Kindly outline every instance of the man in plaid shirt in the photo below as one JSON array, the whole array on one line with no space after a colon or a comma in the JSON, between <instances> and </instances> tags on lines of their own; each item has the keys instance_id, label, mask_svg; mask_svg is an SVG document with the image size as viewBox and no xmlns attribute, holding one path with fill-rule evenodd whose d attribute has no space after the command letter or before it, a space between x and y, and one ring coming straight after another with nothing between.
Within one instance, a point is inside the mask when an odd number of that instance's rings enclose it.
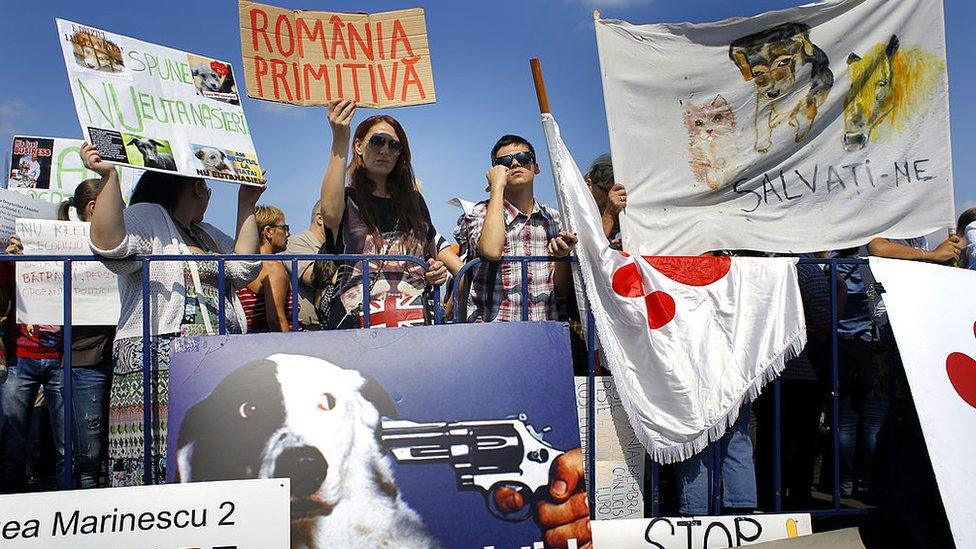
<instances>
[{"instance_id":1,"label":"man in plaid shirt","mask_svg":"<svg viewBox=\"0 0 976 549\"><path fill-rule=\"evenodd\" d=\"M470 213L460 217L455 232L456 240L467 248L469 254L485 260L472 269L467 321L556 320L556 295L563 295L569 290L572 280L568 263L529 262L525 284L527 289L527 316L523 316L522 268L519 262L499 262L502 256L544 256L563 258L570 254L577 241L576 235L560 230L560 213L534 200L533 179L540 171L532 145L522 137L505 134L491 150L492 167L487 172L489 199L476 204Z\"/></svg>"}]
</instances>

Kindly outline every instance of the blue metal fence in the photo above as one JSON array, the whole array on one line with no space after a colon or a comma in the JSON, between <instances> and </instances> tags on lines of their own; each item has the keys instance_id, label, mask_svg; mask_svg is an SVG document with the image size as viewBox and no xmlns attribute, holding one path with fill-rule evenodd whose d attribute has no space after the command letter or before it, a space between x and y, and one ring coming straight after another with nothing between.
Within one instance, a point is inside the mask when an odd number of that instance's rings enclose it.
<instances>
[{"instance_id":1,"label":"blue metal fence","mask_svg":"<svg viewBox=\"0 0 976 549\"><path fill-rule=\"evenodd\" d=\"M293 306L291 316L292 330L299 330L298 262L319 260L343 262L360 262L363 280L363 324L369 328L369 261L392 261L412 263L426 270L428 265L418 257L389 255L306 255L286 254L266 255L244 255L204 256L218 261L218 289L222 296L225 290L225 261L276 260L290 262ZM150 317L150 266L152 262L181 261L200 261L201 255L156 255L127 260L141 262L143 331L144 445L143 479L146 484L164 481L154 477L153 459L151 370L150 326L147 321ZM831 353L830 399L832 474L832 508L806 510L816 517L823 517L866 513L865 508L846 508L842 506L840 488L839 407L839 343L837 329L839 314L835 291L830 292L831 323L833 327L830 343ZM73 477L73 437L71 361L72 327L67 322L64 327L63 358L63 382L65 459L61 474L65 485L71 485ZM595 471L595 342L595 324L590 313L585 321L588 371L587 436L590 447L585 460L588 470ZM773 463L774 511L782 512L781 401L779 380L769 387L773 395ZM64 318L71 318L72 302L72 268L75 263L99 260L92 256L0 255L0 261L63 261L63 302ZM645 468L645 500L647 516L659 516L661 511L660 466L646 459ZM714 514L722 514L721 485L721 454L716 444L712 444L714 460L710 486L711 509ZM837 266L843 264L864 264L866 260L859 258L812 259L802 258L799 262L820 264L828 270L831 289L837 288ZM529 262L571 261L575 258L555 259L548 257L504 257L501 261L519 263L523 281L527 280ZM446 321L439 288L433 288L434 324L441 324ZM459 314L460 284L455 284L453 295L455 304L452 322L465 322ZM529 320L528 287L522 284L522 319ZM218 334L226 334L224 300L220 300ZM469 272L480 260L476 259L463 267L456 280ZM590 489L589 496L591 514L596 513L595 490ZM768 472L757 470L757 476Z\"/></svg>"}]
</instances>

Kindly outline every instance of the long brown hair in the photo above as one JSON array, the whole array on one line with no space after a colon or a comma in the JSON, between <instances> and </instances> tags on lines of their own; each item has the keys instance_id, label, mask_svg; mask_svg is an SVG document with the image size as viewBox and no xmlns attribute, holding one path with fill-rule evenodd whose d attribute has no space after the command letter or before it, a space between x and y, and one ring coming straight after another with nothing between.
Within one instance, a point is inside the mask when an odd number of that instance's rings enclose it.
<instances>
[{"instance_id":1,"label":"long brown hair","mask_svg":"<svg viewBox=\"0 0 976 549\"><path fill-rule=\"evenodd\" d=\"M86 220L84 212L87 204L92 201L96 200L105 184L101 179L92 178L82 181L75 189L73 197L60 203L57 212L57 219L64 221L69 220L69 208L74 206L78 214L79 219Z\"/></svg>"},{"instance_id":2,"label":"long brown hair","mask_svg":"<svg viewBox=\"0 0 976 549\"><path fill-rule=\"evenodd\" d=\"M425 241L428 229L428 220L423 217L421 205L422 197L416 189L409 145L405 131L397 120L387 115L369 116L356 127L353 140L358 140L365 146L369 146L364 141L366 135L377 123L385 122L392 126L402 147L392 171L387 177L386 190L390 197L398 229L409 236ZM369 199L376 186L368 177L361 155L355 153L348 169L355 200L361 211L363 220L372 233L378 232L377 212Z\"/></svg>"}]
</instances>

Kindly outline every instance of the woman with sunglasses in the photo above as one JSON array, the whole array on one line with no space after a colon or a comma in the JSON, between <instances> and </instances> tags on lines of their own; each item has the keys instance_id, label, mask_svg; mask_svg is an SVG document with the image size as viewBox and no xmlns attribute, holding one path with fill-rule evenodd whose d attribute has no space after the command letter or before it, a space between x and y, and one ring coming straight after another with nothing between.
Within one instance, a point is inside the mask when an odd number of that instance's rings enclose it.
<instances>
[{"instance_id":1,"label":"woman with sunglasses","mask_svg":"<svg viewBox=\"0 0 976 549\"><path fill-rule=\"evenodd\" d=\"M262 267L258 276L248 285L237 290L237 294L240 300L247 318L247 333L276 332L290 332L291 291L290 276L281 261L275 260L262 261ZM260 254L275 254L286 250L290 234L290 228L281 209L272 205L258 205L254 211L260 238Z\"/></svg>"},{"instance_id":2,"label":"woman with sunglasses","mask_svg":"<svg viewBox=\"0 0 976 549\"><path fill-rule=\"evenodd\" d=\"M222 296L219 290L218 263L214 258L191 261L151 261L148 288L150 318L143 319L142 263L135 258L140 255L251 254L258 253L258 235L254 206L266 187L241 185L238 194L236 240L203 220L212 193L204 180L148 170L141 177L126 208L115 167L103 159L96 148L86 143L80 153L86 167L100 175L104 186L92 211L90 231L91 249L98 256L117 261L105 261L106 268L118 274L121 309L113 350L114 372L110 394L109 429L109 476L112 486L143 485L143 323L148 322L152 400L150 415L152 477L157 483L165 480L169 367L172 341L178 337L216 334L219 328L219 304L224 300L227 333L242 333L247 322L234 289L244 286L256 277L261 267L260 261L227 261L225 265L226 285Z\"/></svg>"},{"instance_id":3,"label":"woman with sunglasses","mask_svg":"<svg viewBox=\"0 0 976 549\"><path fill-rule=\"evenodd\" d=\"M355 101L343 100L329 103L328 113L333 139L329 163L321 185L321 206L326 235L323 253L390 255L406 255L421 258L429 265L426 271L417 263L385 260L370 260L366 284L371 304L370 325L390 327L430 323L430 310L426 305L428 287L445 283L447 276L446 262L454 273L462 264L447 242L435 232L426 204L417 188L411 164L411 154L406 135L400 123L388 115L374 115L360 122L350 140L350 127L356 108ZM340 264L337 280L337 299L328 309L327 328L359 327L365 325L362 312L364 282L361 261Z\"/></svg>"}]
</instances>

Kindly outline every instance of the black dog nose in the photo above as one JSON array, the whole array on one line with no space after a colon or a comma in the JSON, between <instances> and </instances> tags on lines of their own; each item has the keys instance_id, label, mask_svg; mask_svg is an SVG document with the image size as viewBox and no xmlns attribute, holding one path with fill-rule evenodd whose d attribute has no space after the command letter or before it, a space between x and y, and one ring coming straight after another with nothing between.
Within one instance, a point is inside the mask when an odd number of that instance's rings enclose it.
<instances>
[{"instance_id":1,"label":"black dog nose","mask_svg":"<svg viewBox=\"0 0 976 549\"><path fill-rule=\"evenodd\" d=\"M277 458L275 464L275 477L287 477L291 479L291 493L293 497L307 497L319 489L327 476L328 464L320 451L312 446L300 446L286 449Z\"/></svg>"}]
</instances>

